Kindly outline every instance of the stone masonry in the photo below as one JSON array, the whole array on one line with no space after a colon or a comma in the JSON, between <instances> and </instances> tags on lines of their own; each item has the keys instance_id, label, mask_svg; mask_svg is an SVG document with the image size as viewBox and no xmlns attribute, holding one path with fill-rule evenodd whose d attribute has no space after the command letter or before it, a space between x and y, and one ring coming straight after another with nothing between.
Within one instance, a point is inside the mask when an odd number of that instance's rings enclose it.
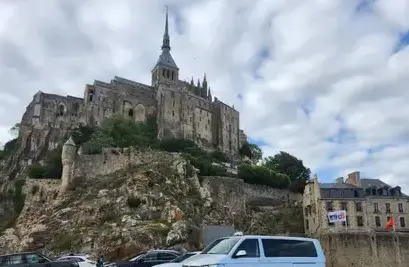
<instances>
[{"instance_id":1,"label":"stone masonry","mask_svg":"<svg viewBox=\"0 0 409 267\"><path fill-rule=\"evenodd\" d=\"M195 85L192 78L191 83L179 80L179 69L171 55L170 39L168 31L168 14L166 14L165 32L163 37L162 52L152 71L151 86L115 76L109 83L95 80L93 84L86 84L83 98L44 93L40 91L34 95L33 99L27 107L22 119L22 132L31 129L56 129L64 131L78 124L99 124L104 118L113 114L121 114L137 121L145 121L150 116L156 116L159 138L168 137L190 139L205 148L218 149L229 155L236 155L240 147L247 139L239 124L239 112L216 98L213 99L205 74L202 83L198 80ZM35 148L40 141L33 138L31 147ZM52 148L54 144L49 144L48 147ZM49 140L53 143L57 140Z\"/></svg>"}]
</instances>

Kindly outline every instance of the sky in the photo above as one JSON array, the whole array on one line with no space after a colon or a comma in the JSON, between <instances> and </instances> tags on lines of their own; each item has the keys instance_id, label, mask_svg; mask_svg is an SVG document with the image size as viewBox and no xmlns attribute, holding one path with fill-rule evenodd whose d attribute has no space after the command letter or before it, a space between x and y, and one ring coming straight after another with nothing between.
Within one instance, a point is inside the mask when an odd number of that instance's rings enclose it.
<instances>
[{"instance_id":1,"label":"sky","mask_svg":"<svg viewBox=\"0 0 409 267\"><path fill-rule=\"evenodd\" d=\"M241 115L241 126L253 141L261 146L265 156L273 155L279 151L286 151L303 160L305 165L318 175L321 182L329 182L352 171L361 171L361 177L378 178L392 185L399 185L409 193L409 51L409 0L166 0L119 0L113 1L73 0L41 0L41 6L35 0L0 0L0 113L0 143L4 143L11 138L9 130L21 117L27 105L37 91L82 97L85 86L96 79L109 82L115 75L150 84L150 72L159 55L164 28L165 5L169 6L169 21L172 55L179 67L181 80L202 79L205 72L213 95L238 109Z\"/></svg>"}]
</instances>

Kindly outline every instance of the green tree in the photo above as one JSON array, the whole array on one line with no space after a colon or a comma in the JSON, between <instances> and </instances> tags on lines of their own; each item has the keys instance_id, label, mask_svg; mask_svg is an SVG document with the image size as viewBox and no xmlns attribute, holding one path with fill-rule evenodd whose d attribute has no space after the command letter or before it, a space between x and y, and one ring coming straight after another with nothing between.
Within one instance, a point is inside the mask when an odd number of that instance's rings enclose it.
<instances>
[{"instance_id":1,"label":"green tree","mask_svg":"<svg viewBox=\"0 0 409 267\"><path fill-rule=\"evenodd\" d=\"M281 151L272 157L270 156L264 159L263 166L264 166L270 169L286 175L288 176L291 182L297 181L302 180L300 181L305 181L309 179L311 173L310 169L304 166L303 161L297 158L286 152Z\"/></svg>"},{"instance_id":2,"label":"green tree","mask_svg":"<svg viewBox=\"0 0 409 267\"><path fill-rule=\"evenodd\" d=\"M76 145L79 146L86 142L90 140L92 135L95 131L95 127L83 125L79 125L73 129L72 130L70 134L72 137Z\"/></svg>"},{"instance_id":3,"label":"green tree","mask_svg":"<svg viewBox=\"0 0 409 267\"><path fill-rule=\"evenodd\" d=\"M249 143L249 146L251 150L251 155L252 155L251 159L256 162L257 162L262 159L262 155L263 155L261 148L257 145L255 144Z\"/></svg>"},{"instance_id":4,"label":"green tree","mask_svg":"<svg viewBox=\"0 0 409 267\"><path fill-rule=\"evenodd\" d=\"M105 118L92 134L89 140L84 143L83 147L84 149L84 153L91 154L100 153L104 147L119 147L121 148L133 146L142 147L150 146L156 143L156 120L152 117L148 118L147 122L136 122L129 118L124 117L120 115L116 115L108 118Z\"/></svg>"},{"instance_id":5,"label":"green tree","mask_svg":"<svg viewBox=\"0 0 409 267\"><path fill-rule=\"evenodd\" d=\"M14 136L18 136L21 124L22 123L17 123L12 127L10 128L9 132Z\"/></svg>"},{"instance_id":6,"label":"green tree","mask_svg":"<svg viewBox=\"0 0 409 267\"><path fill-rule=\"evenodd\" d=\"M289 177L284 174L279 173L264 166L260 166L248 164L244 164L238 167L238 177L242 179L245 183L254 184L264 185L276 188L282 188L280 189L288 188L290 181Z\"/></svg>"},{"instance_id":7,"label":"green tree","mask_svg":"<svg viewBox=\"0 0 409 267\"><path fill-rule=\"evenodd\" d=\"M239 152L241 156L246 156L256 163L262 159L262 154L263 154L261 149L258 145L246 142L246 143L243 144L240 149Z\"/></svg>"}]
</instances>

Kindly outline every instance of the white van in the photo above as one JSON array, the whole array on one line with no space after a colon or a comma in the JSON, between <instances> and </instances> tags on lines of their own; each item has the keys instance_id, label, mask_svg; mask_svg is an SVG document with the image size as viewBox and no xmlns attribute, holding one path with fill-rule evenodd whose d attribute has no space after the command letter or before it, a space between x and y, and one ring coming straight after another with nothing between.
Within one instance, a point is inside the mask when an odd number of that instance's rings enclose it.
<instances>
[{"instance_id":1,"label":"white van","mask_svg":"<svg viewBox=\"0 0 409 267\"><path fill-rule=\"evenodd\" d=\"M268 267L272 266L281 267L325 267L326 262L324 253L318 240L308 238L280 236L258 236L247 235L243 236L233 236L223 240L213 247L209 249L205 248L202 253L184 261L182 267L215 267L219 266L228 267Z\"/></svg>"}]
</instances>

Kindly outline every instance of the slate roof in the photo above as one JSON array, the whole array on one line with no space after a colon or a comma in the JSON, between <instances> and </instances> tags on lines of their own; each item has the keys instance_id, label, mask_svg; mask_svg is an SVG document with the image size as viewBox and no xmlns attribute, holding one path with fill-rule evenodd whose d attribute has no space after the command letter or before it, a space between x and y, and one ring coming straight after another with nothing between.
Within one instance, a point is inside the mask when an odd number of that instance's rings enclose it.
<instances>
[{"instance_id":1,"label":"slate roof","mask_svg":"<svg viewBox=\"0 0 409 267\"><path fill-rule=\"evenodd\" d=\"M320 188L324 189L339 188L337 189L350 188L357 188L359 187L350 184L344 183L320 183Z\"/></svg>"},{"instance_id":2,"label":"slate roof","mask_svg":"<svg viewBox=\"0 0 409 267\"><path fill-rule=\"evenodd\" d=\"M163 49L161 54L155 66L166 67L168 68L179 69L176 64L173 58L170 53L169 49Z\"/></svg>"},{"instance_id":3,"label":"slate roof","mask_svg":"<svg viewBox=\"0 0 409 267\"><path fill-rule=\"evenodd\" d=\"M375 186L377 188L385 187L392 188L394 188L393 187L389 185L378 179L361 178L361 184L362 188L366 189L367 188Z\"/></svg>"}]
</instances>

